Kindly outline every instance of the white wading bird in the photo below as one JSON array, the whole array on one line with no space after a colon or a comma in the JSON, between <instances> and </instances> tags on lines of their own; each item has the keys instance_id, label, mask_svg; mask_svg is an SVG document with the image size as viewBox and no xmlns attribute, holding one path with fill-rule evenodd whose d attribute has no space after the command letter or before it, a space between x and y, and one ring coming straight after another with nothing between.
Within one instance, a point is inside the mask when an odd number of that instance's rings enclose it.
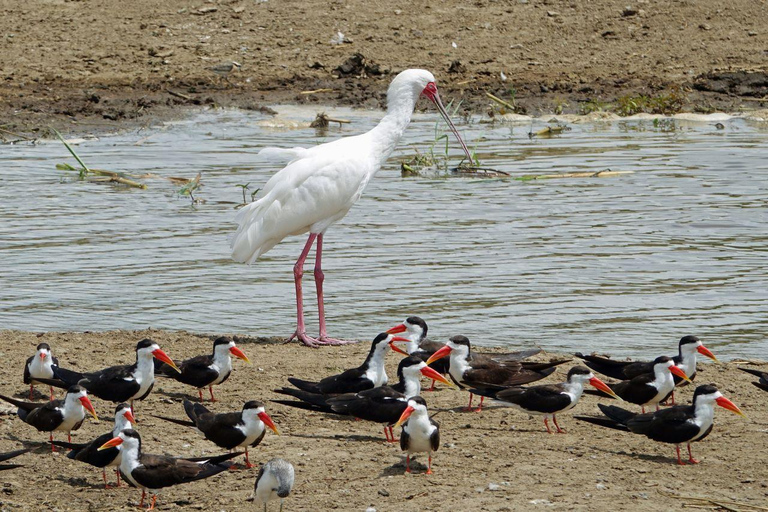
<instances>
[{"instance_id":1,"label":"white wading bird","mask_svg":"<svg viewBox=\"0 0 768 512\"><path fill-rule=\"evenodd\" d=\"M471 155L451 121L440 99L433 74L425 70L411 69L399 73L390 85L387 94L387 113L376 127L364 134L340 139L307 149L299 147L289 149L265 148L259 154L279 157L288 160L288 165L275 174L264 186L262 198L242 208L235 219L239 226L231 242L232 256L235 261L251 264L289 235L299 235L309 232L309 237L294 267L297 308L297 328L290 339L296 337L307 346L342 344L346 341L327 337L322 290L324 277L321 268L322 246L324 233L330 226L344 217L361 195L367 184L378 171L394 149L409 123L419 96L425 96L434 103L463 148L471 163ZM319 323L319 338L307 336L304 319L301 282L304 263L315 240L317 240L314 274L317 292Z\"/></svg>"}]
</instances>

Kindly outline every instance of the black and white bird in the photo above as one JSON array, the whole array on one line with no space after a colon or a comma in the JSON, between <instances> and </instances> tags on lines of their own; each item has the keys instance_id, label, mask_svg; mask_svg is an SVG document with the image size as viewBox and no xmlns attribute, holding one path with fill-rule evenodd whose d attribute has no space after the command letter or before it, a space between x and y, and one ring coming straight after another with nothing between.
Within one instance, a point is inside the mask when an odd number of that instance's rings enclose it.
<instances>
[{"instance_id":1,"label":"black and white bird","mask_svg":"<svg viewBox=\"0 0 768 512\"><path fill-rule=\"evenodd\" d=\"M473 388L486 388L495 389L525 384L542 379L554 372L557 365L570 361L562 360L545 363L524 363L514 360L499 360L484 354L474 354L471 350L471 344L467 337L459 335L449 339L445 346L436 352L427 361L427 365L444 357L450 356L449 374L458 385ZM469 404L466 409L471 410L473 394L470 393ZM480 406L475 411L481 411L484 397L481 398Z\"/></svg>"},{"instance_id":2,"label":"black and white bird","mask_svg":"<svg viewBox=\"0 0 768 512\"><path fill-rule=\"evenodd\" d=\"M58 359L52 355L50 346L46 343L40 343L36 348L36 355L29 357L26 361L23 376L23 382L30 385L29 400L33 399L34 384L38 383L37 378L54 379L54 373L53 368L58 366ZM50 400L54 399L53 387L50 385Z\"/></svg>"},{"instance_id":3,"label":"black and white bird","mask_svg":"<svg viewBox=\"0 0 768 512\"><path fill-rule=\"evenodd\" d=\"M312 382L290 377L289 382L299 389L313 393L322 394L336 394L362 391L387 384L388 380L385 368L385 357L390 349L403 354L408 354L393 343L400 341L405 342L409 340L384 333L375 336L368 354L362 365L356 368L347 370L340 374L327 377L317 382Z\"/></svg>"},{"instance_id":4,"label":"black and white bird","mask_svg":"<svg viewBox=\"0 0 768 512\"><path fill-rule=\"evenodd\" d=\"M133 412L133 400L142 400L148 396L154 386L154 370L153 357L175 368L175 364L156 342L150 339L145 339L137 343L136 350L136 363L129 365L112 366L99 371L82 373L58 367L54 368L55 380L43 379L41 382L63 388L77 384L85 388L91 394L101 399L115 403L128 402Z\"/></svg>"},{"instance_id":5,"label":"black and white bird","mask_svg":"<svg viewBox=\"0 0 768 512\"><path fill-rule=\"evenodd\" d=\"M615 406L598 405L606 417L594 417L576 416L576 419L619 430L624 430L643 435L655 441L676 445L677 463L684 466L680 456L680 445L686 443L688 448L689 462L695 464L700 462L692 457L691 443L704 439L713 430L714 406L718 405L745 417L743 412L732 402L723 396L714 385L701 385L696 388L691 405L679 405L649 413L637 414Z\"/></svg>"},{"instance_id":6,"label":"black and white bird","mask_svg":"<svg viewBox=\"0 0 768 512\"><path fill-rule=\"evenodd\" d=\"M246 469L254 466L249 462L248 448L258 446L264 438L266 430L265 426L271 429L274 433L279 435L279 431L271 418L265 411L264 403L257 401L249 401L244 404L242 411L216 414L210 411L201 404L197 404L185 399L184 408L190 421L162 416L155 416L161 419L185 426L197 428L206 438L222 448L230 450L236 448L245 448Z\"/></svg>"},{"instance_id":7,"label":"black and white bird","mask_svg":"<svg viewBox=\"0 0 768 512\"><path fill-rule=\"evenodd\" d=\"M168 456L142 453L141 438L138 432L132 429L126 429L102 445L99 449L104 450L119 446L122 453L121 463L119 468L126 482L133 486L142 489L142 496L139 507L143 507L146 491L149 490L153 495L152 503L149 510L154 510L157 498L157 491L162 488L203 479L210 477L227 470L231 465L228 460L241 454L236 452L215 456L196 458L179 458Z\"/></svg>"},{"instance_id":8,"label":"black and white bird","mask_svg":"<svg viewBox=\"0 0 768 512\"><path fill-rule=\"evenodd\" d=\"M609 388L623 400L641 406L641 411L645 412L645 406L656 406L658 411L660 401L664 401L675 388L673 374L684 380L689 380L683 370L676 366L672 358L665 356L660 356L653 361L653 373L643 373L629 380L608 384ZM597 392L585 391L590 394L602 394Z\"/></svg>"},{"instance_id":9,"label":"black and white bird","mask_svg":"<svg viewBox=\"0 0 768 512\"><path fill-rule=\"evenodd\" d=\"M609 358L599 356L577 353L576 357L583 359L588 367L598 373L619 380L628 380L640 375L653 373L654 361L619 361ZM697 354L701 354L715 361L719 362L713 353L696 336L688 335L680 339L678 349L678 355L671 357L675 365L681 369L690 380L686 381L677 375L673 376L676 386L685 385L696 377L697 369ZM671 396L672 402L674 405L674 389Z\"/></svg>"},{"instance_id":10,"label":"black and white bird","mask_svg":"<svg viewBox=\"0 0 768 512\"><path fill-rule=\"evenodd\" d=\"M0 462L4 462L14 458L30 451L33 448L26 448L4 453L0 453ZM0 471L13 469L24 466L20 464L0 464Z\"/></svg>"},{"instance_id":11,"label":"black and white bird","mask_svg":"<svg viewBox=\"0 0 768 512\"><path fill-rule=\"evenodd\" d=\"M282 512L284 498L288 497L292 489L295 477L295 473L293 465L289 462L280 458L274 458L261 466L254 485L253 498L259 503L263 503L265 512L267 511L267 503L272 500L276 499L280 499L280 512Z\"/></svg>"},{"instance_id":12,"label":"black and white bird","mask_svg":"<svg viewBox=\"0 0 768 512\"><path fill-rule=\"evenodd\" d=\"M406 459L406 472L410 474L410 458L412 453L428 453L428 468L426 474L431 474L432 453L438 450L440 441L439 424L430 418L425 401L422 397L416 396L408 400L407 407L398 420L394 427L403 426L400 441L401 450L407 452Z\"/></svg>"},{"instance_id":13,"label":"black and white bird","mask_svg":"<svg viewBox=\"0 0 768 512\"><path fill-rule=\"evenodd\" d=\"M765 391L768 391L768 372L766 372L754 369L748 368L739 367L740 370L750 374L758 377L760 379L756 382L752 382L753 385Z\"/></svg>"},{"instance_id":14,"label":"black and white bird","mask_svg":"<svg viewBox=\"0 0 768 512\"><path fill-rule=\"evenodd\" d=\"M602 381L596 377L589 369L579 366L569 369L566 382L556 384L525 387L511 387L496 391L485 388L481 389L470 389L473 393L493 398L498 402L505 404L529 414L543 416L546 429L551 434L548 419L552 419L558 433L564 433L557 422L557 415L573 408L582 396L584 390L584 386L588 383L597 389L615 398L620 398Z\"/></svg>"},{"instance_id":15,"label":"black and white bird","mask_svg":"<svg viewBox=\"0 0 768 512\"><path fill-rule=\"evenodd\" d=\"M160 376L170 378L194 387L198 389L200 402L203 402L202 389L208 387L212 403L216 401L213 391L213 386L220 384L228 379L232 370L232 355L249 363L250 362L246 355L239 349L230 337L219 337L214 341L212 354L198 356L182 361L174 361L175 366L173 367L157 359L155 361L155 376Z\"/></svg>"},{"instance_id":16,"label":"black and white bird","mask_svg":"<svg viewBox=\"0 0 768 512\"><path fill-rule=\"evenodd\" d=\"M116 487L120 487L120 473L118 469L121 461L121 452L117 447L99 451L99 447L109 440L116 436L122 431L131 427L135 420L127 402L116 405L113 430L102 435L87 443L73 443L58 441L52 441L53 445L69 449L68 458L89 464L102 469L102 475L105 488L109 488L106 475L106 467L115 467L117 482Z\"/></svg>"},{"instance_id":17,"label":"black and white bird","mask_svg":"<svg viewBox=\"0 0 768 512\"><path fill-rule=\"evenodd\" d=\"M0 398L18 407L17 413L20 419L40 431L49 432L49 440L53 442L53 431L66 432L71 443L71 431L79 429L85 418L85 412L88 411L97 422L98 418L85 388L76 385L69 388L63 400L58 399L43 403L24 402L0 394ZM55 451L52 444L51 449Z\"/></svg>"},{"instance_id":18,"label":"black and white bird","mask_svg":"<svg viewBox=\"0 0 768 512\"><path fill-rule=\"evenodd\" d=\"M327 404L334 412L352 416L359 419L385 424L384 431L388 442L397 442L393 430L393 426L407 408L409 399L419 395L421 391L420 377L424 376L452 387L452 383L417 357L410 356L403 359L398 367L399 382L392 386L382 386L355 393L342 394L327 399Z\"/></svg>"}]
</instances>

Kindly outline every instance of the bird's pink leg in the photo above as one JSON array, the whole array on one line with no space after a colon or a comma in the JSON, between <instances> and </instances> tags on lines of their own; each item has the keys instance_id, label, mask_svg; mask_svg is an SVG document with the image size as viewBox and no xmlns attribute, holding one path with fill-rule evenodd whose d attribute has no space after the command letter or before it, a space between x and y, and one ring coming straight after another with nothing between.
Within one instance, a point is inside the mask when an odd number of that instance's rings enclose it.
<instances>
[{"instance_id":1,"label":"bird's pink leg","mask_svg":"<svg viewBox=\"0 0 768 512\"><path fill-rule=\"evenodd\" d=\"M318 346L317 340L307 335L304 321L303 304L302 286L301 282L303 274L303 265L314 242L318 235L311 233L294 267L294 272L297 307L297 329L294 333L288 340L289 342L294 338L298 338L304 345L315 348Z\"/></svg>"},{"instance_id":2,"label":"bird's pink leg","mask_svg":"<svg viewBox=\"0 0 768 512\"><path fill-rule=\"evenodd\" d=\"M216 400L214 395L212 386L209 386L209 390L211 398L211 402L215 402L218 400Z\"/></svg>"},{"instance_id":3,"label":"bird's pink leg","mask_svg":"<svg viewBox=\"0 0 768 512\"><path fill-rule=\"evenodd\" d=\"M557 430L557 433L565 433L565 430L561 429L558 424L555 415L553 415L553 418L552 418Z\"/></svg>"},{"instance_id":4,"label":"bird's pink leg","mask_svg":"<svg viewBox=\"0 0 768 512\"><path fill-rule=\"evenodd\" d=\"M680 451L680 446L678 445L676 445L677 463L679 465L685 465L683 461L681 460Z\"/></svg>"},{"instance_id":5,"label":"bird's pink leg","mask_svg":"<svg viewBox=\"0 0 768 512\"><path fill-rule=\"evenodd\" d=\"M202 404L203 400L202 388L201 388L198 389L199 395L199 400Z\"/></svg>"},{"instance_id":6,"label":"bird's pink leg","mask_svg":"<svg viewBox=\"0 0 768 512\"><path fill-rule=\"evenodd\" d=\"M323 289L324 275L321 266L322 252L323 234L319 234L317 237L316 254L314 272L318 304L319 326L319 334L318 343L329 345L340 345L354 343L354 341L331 338L327 336L324 308L324 300Z\"/></svg>"},{"instance_id":7,"label":"bird's pink leg","mask_svg":"<svg viewBox=\"0 0 768 512\"><path fill-rule=\"evenodd\" d=\"M428 469L426 473L426 474L430 475L433 474L431 467L432 460L431 456L431 452L429 452L428 461Z\"/></svg>"},{"instance_id":8,"label":"bird's pink leg","mask_svg":"<svg viewBox=\"0 0 768 512\"><path fill-rule=\"evenodd\" d=\"M407 454L406 459L406 471L407 473L411 473L410 464L410 456L411 455Z\"/></svg>"},{"instance_id":9,"label":"bird's pink leg","mask_svg":"<svg viewBox=\"0 0 768 512\"><path fill-rule=\"evenodd\" d=\"M549 434L552 434L551 430L548 423L548 419L546 416L544 419L545 426Z\"/></svg>"},{"instance_id":10,"label":"bird's pink leg","mask_svg":"<svg viewBox=\"0 0 768 512\"><path fill-rule=\"evenodd\" d=\"M54 391L52 385L50 388L50 400L53 401L54 399Z\"/></svg>"},{"instance_id":11,"label":"bird's pink leg","mask_svg":"<svg viewBox=\"0 0 768 512\"><path fill-rule=\"evenodd\" d=\"M249 469L254 467L254 466L249 460L248 449L246 446L245 451L246 469Z\"/></svg>"},{"instance_id":12,"label":"bird's pink leg","mask_svg":"<svg viewBox=\"0 0 768 512\"><path fill-rule=\"evenodd\" d=\"M34 385L32 384L30 384L29 396L29 400L31 400L33 399L33 395Z\"/></svg>"},{"instance_id":13,"label":"bird's pink leg","mask_svg":"<svg viewBox=\"0 0 768 512\"><path fill-rule=\"evenodd\" d=\"M116 472L116 476L117 482L116 487L118 487L119 488L121 484L120 477L120 471L121 470L117 469L114 471Z\"/></svg>"}]
</instances>

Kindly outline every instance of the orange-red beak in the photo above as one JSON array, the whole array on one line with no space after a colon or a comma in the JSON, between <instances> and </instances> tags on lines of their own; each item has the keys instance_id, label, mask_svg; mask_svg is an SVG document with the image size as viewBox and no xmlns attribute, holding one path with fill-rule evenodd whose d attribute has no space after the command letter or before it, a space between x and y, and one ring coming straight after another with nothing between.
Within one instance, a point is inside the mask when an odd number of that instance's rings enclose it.
<instances>
[{"instance_id":1,"label":"orange-red beak","mask_svg":"<svg viewBox=\"0 0 768 512\"><path fill-rule=\"evenodd\" d=\"M45 352L41 352L40 354L40 358L44 360L46 356L46 353Z\"/></svg>"},{"instance_id":2,"label":"orange-red beak","mask_svg":"<svg viewBox=\"0 0 768 512\"><path fill-rule=\"evenodd\" d=\"M181 372L174 362L165 352L158 348L152 352L153 356L164 363L170 366L174 369L179 373Z\"/></svg>"},{"instance_id":3,"label":"orange-red beak","mask_svg":"<svg viewBox=\"0 0 768 512\"><path fill-rule=\"evenodd\" d=\"M451 387L457 387L453 383L438 372L429 366L426 366L419 371L424 375L424 376L434 380L438 381L447 385Z\"/></svg>"},{"instance_id":4,"label":"orange-red beak","mask_svg":"<svg viewBox=\"0 0 768 512\"><path fill-rule=\"evenodd\" d=\"M393 428L397 428L408 419L415 409L411 406L407 406L407 407L402 414L396 423L393 427Z\"/></svg>"},{"instance_id":5,"label":"orange-red beak","mask_svg":"<svg viewBox=\"0 0 768 512\"><path fill-rule=\"evenodd\" d=\"M258 416L262 422L276 434L279 435L279 432L276 426L270 416L265 412L262 412L258 414Z\"/></svg>"},{"instance_id":6,"label":"orange-red beak","mask_svg":"<svg viewBox=\"0 0 768 512\"><path fill-rule=\"evenodd\" d=\"M136 425L136 421L130 409L129 409L124 412L124 416L131 424Z\"/></svg>"},{"instance_id":7,"label":"orange-red beak","mask_svg":"<svg viewBox=\"0 0 768 512\"><path fill-rule=\"evenodd\" d=\"M681 378L689 383L693 382L690 379L681 368L675 365L673 365L669 367L671 373Z\"/></svg>"},{"instance_id":8,"label":"orange-red beak","mask_svg":"<svg viewBox=\"0 0 768 512\"><path fill-rule=\"evenodd\" d=\"M406 338L395 336L390 340L389 345L393 351L400 353L406 356L410 355L405 351L395 345L394 346L394 342L410 342L410 340Z\"/></svg>"},{"instance_id":9,"label":"orange-red beak","mask_svg":"<svg viewBox=\"0 0 768 512\"><path fill-rule=\"evenodd\" d=\"M701 344L698 348L697 346L697 351L703 355L719 363L719 361L711 351Z\"/></svg>"},{"instance_id":10,"label":"orange-red beak","mask_svg":"<svg viewBox=\"0 0 768 512\"><path fill-rule=\"evenodd\" d=\"M97 451L99 451L118 446L123 443L123 439L122 438L118 436L111 439L98 448Z\"/></svg>"},{"instance_id":11,"label":"orange-red beak","mask_svg":"<svg viewBox=\"0 0 768 512\"><path fill-rule=\"evenodd\" d=\"M728 399L724 397L720 397L715 400L718 405L731 411L741 416L746 418L746 415L732 402Z\"/></svg>"},{"instance_id":12,"label":"orange-red beak","mask_svg":"<svg viewBox=\"0 0 768 512\"><path fill-rule=\"evenodd\" d=\"M247 357L238 347L234 346L229 349L230 353L236 357L245 361L245 362L250 364L250 360Z\"/></svg>"},{"instance_id":13,"label":"orange-red beak","mask_svg":"<svg viewBox=\"0 0 768 512\"><path fill-rule=\"evenodd\" d=\"M445 345L434 353L430 357L427 361L427 364L431 364L433 362L449 355L452 350L449 346Z\"/></svg>"},{"instance_id":14,"label":"orange-red beak","mask_svg":"<svg viewBox=\"0 0 768 512\"><path fill-rule=\"evenodd\" d=\"M623 401L623 399L616 394L609 386L597 377L593 377L588 381L592 386L601 391L618 400Z\"/></svg>"},{"instance_id":15,"label":"orange-red beak","mask_svg":"<svg viewBox=\"0 0 768 512\"><path fill-rule=\"evenodd\" d=\"M408 329L407 328L404 324L400 324L386 331L387 334L396 334L404 332Z\"/></svg>"},{"instance_id":16,"label":"orange-red beak","mask_svg":"<svg viewBox=\"0 0 768 512\"><path fill-rule=\"evenodd\" d=\"M98 423L99 419L92 404L90 400L87 396L83 396L79 398L83 406L93 417Z\"/></svg>"}]
</instances>

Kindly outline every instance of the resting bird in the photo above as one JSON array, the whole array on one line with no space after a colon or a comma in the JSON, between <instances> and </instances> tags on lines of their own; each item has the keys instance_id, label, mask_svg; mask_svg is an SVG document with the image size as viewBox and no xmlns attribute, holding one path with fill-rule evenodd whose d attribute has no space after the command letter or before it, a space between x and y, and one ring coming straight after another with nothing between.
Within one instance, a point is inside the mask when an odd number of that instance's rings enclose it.
<instances>
[{"instance_id":1,"label":"resting bird","mask_svg":"<svg viewBox=\"0 0 768 512\"><path fill-rule=\"evenodd\" d=\"M69 388L63 400L58 399L43 403L24 402L0 394L0 398L18 407L17 413L20 419L40 431L49 431L49 440L53 442L53 431L60 431L67 432L68 439L71 443L71 431L79 429L85 418L86 409L97 422L98 418L91 402L87 395L87 391L81 386L76 385ZM53 443L50 448L55 451Z\"/></svg>"},{"instance_id":2,"label":"resting bird","mask_svg":"<svg viewBox=\"0 0 768 512\"><path fill-rule=\"evenodd\" d=\"M182 420L161 416L155 416L161 419L185 426L197 428L206 438L224 449L245 448L246 469L254 466L249 462L248 447L257 447L263 439L266 431L265 426L271 429L274 433L279 435L279 431L270 417L265 411L264 404L258 401L250 401L245 403L241 412L234 412L214 414L201 404L196 404L184 399L184 409L191 421Z\"/></svg>"},{"instance_id":3,"label":"resting bird","mask_svg":"<svg viewBox=\"0 0 768 512\"><path fill-rule=\"evenodd\" d=\"M768 391L768 372L766 372L754 369L746 368L739 367L740 370L755 376L759 378L758 382L752 382L753 385L765 391Z\"/></svg>"},{"instance_id":4,"label":"resting bird","mask_svg":"<svg viewBox=\"0 0 768 512\"><path fill-rule=\"evenodd\" d=\"M50 379L54 378L54 367L58 367L58 359L52 356L51 349L47 343L40 343L36 348L36 354L27 359L24 369L23 378L23 382L30 385L29 400L33 399L34 384L38 383L37 378L43 378ZM50 399L54 400L53 386L50 386Z\"/></svg>"},{"instance_id":5,"label":"resting bird","mask_svg":"<svg viewBox=\"0 0 768 512\"><path fill-rule=\"evenodd\" d=\"M298 147L289 149L265 148L261 154L279 157L287 161L287 166L272 176L263 188L263 196L240 210L236 217L238 228L231 242L232 257L235 261L251 264L288 236L310 233L294 268L297 310L297 328L290 339L297 338L307 346L314 347L324 344L340 344L346 341L327 336L323 295L322 249L324 234L329 227L343 218L362 194L369 181L375 176L394 149L409 123L416 104L421 95L433 102L459 141L468 159L472 161L471 155L451 122L438 94L434 76L426 70L410 69L398 74L389 86L387 94L388 112L376 127L364 134L340 139L306 149ZM318 300L319 338L314 338L307 335L303 310L302 280L304 263L315 241L316 249L314 274Z\"/></svg>"},{"instance_id":6,"label":"resting bird","mask_svg":"<svg viewBox=\"0 0 768 512\"><path fill-rule=\"evenodd\" d=\"M595 417L575 416L576 419L619 430L627 430L637 434L644 435L652 440L676 445L677 463L684 466L680 456L680 444L687 443L690 464L695 464L700 462L693 458L691 450L691 443L706 438L713 428L714 410L715 403L744 417L743 412L734 404L720 393L714 385L701 385L696 388L691 406L679 405L649 413L637 414L615 406L598 405L606 417Z\"/></svg>"},{"instance_id":7,"label":"resting bird","mask_svg":"<svg viewBox=\"0 0 768 512\"><path fill-rule=\"evenodd\" d=\"M524 384L542 379L554 372L557 365L565 363L570 360L560 360L547 363L523 363L513 360L498 360L486 354L476 354L471 351L471 344L467 337L459 335L449 339L445 346L436 352L427 361L427 365L444 357L450 356L449 374L458 385L479 388L497 389ZM469 403L466 410L471 410L473 393L470 393ZM481 401L476 411L482 411L484 396Z\"/></svg>"},{"instance_id":8,"label":"resting bird","mask_svg":"<svg viewBox=\"0 0 768 512\"><path fill-rule=\"evenodd\" d=\"M139 508L143 507L146 491L149 490L153 495L152 503L148 510L154 510L157 498L157 490L162 488L203 479L210 477L227 470L232 464L225 462L241 454L241 452L236 452L215 456L196 458L178 458L162 455L155 455L142 453L141 446L141 438L138 432L132 429L127 429L105 443L98 449L103 450L120 446L122 454L120 469L126 481L131 485L142 489L142 496Z\"/></svg>"},{"instance_id":9,"label":"resting bird","mask_svg":"<svg viewBox=\"0 0 768 512\"><path fill-rule=\"evenodd\" d=\"M606 376L621 380L628 380L643 374L653 374L654 361L620 361L604 357L592 355L583 355L577 352L576 356L584 360L586 365L593 370ZM678 347L678 355L672 357L674 364L681 369L690 380L686 380L676 375L674 377L674 382L676 386L686 385L695 378L697 371L697 352L717 362L717 357L695 336L689 335L681 338ZM670 395L672 404L674 404L674 389Z\"/></svg>"},{"instance_id":10,"label":"resting bird","mask_svg":"<svg viewBox=\"0 0 768 512\"><path fill-rule=\"evenodd\" d=\"M27 448L8 452L0 453L0 463L11 459L28 452L31 451L31 448ZM14 469L19 467L23 467L23 465L17 464L2 464L0 467L0 471Z\"/></svg>"},{"instance_id":11,"label":"resting bird","mask_svg":"<svg viewBox=\"0 0 768 512\"><path fill-rule=\"evenodd\" d=\"M212 403L216 401L213 391L213 386L220 384L228 379L232 370L232 355L250 364L248 357L239 349L230 337L219 337L214 341L212 354L198 356L182 361L174 361L175 368L157 359L154 360L155 368L155 375L173 379L198 389L200 402L203 402L202 389L208 387Z\"/></svg>"},{"instance_id":12,"label":"resting bird","mask_svg":"<svg viewBox=\"0 0 768 512\"><path fill-rule=\"evenodd\" d=\"M275 458L261 466L254 485L254 491L253 495L256 500L264 505L264 512L267 512L267 502L276 499L280 498L280 512L282 512L283 504L283 499L289 495L292 489L294 482L294 468L291 463L283 459Z\"/></svg>"},{"instance_id":13,"label":"resting bird","mask_svg":"<svg viewBox=\"0 0 768 512\"><path fill-rule=\"evenodd\" d=\"M89 464L96 467L102 468L102 472L105 488L109 488L106 475L106 467L119 467L121 460L121 453L119 449L115 448L99 451L99 447L109 440L116 436L122 431L131 427L135 420L127 403L121 403L116 406L113 430L98 437L89 443L71 443L59 441L52 441L53 445L62 447L72 450L67 454L68 458ZM116 487L120 487L120 471L116 469L117 482Z\"/></svg>"}]
</instances>

